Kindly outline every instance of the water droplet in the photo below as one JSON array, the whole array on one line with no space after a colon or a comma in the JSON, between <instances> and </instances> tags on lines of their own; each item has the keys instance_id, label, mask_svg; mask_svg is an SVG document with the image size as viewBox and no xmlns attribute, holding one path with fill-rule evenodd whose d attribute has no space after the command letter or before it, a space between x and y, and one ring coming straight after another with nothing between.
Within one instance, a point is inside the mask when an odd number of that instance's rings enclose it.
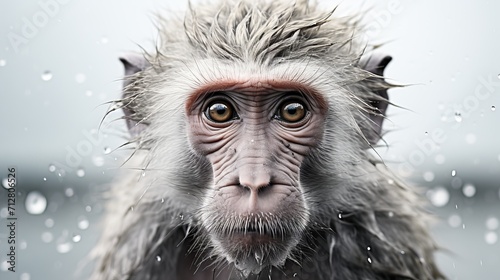
<instances>
[{"instance_id":1,"label":"water droplet","mask_svg":"<svg viewBox=\"0 0 500 280\"><path fill-rule=\"evenodd\" d=\"M388 217L391 217L391 219L394 215L395 214L391 211L388 212Z\"/></svg>"},{"instance_id":2,"label":"water droplet","mask_svg":"<svg viewBox=\"0 0 500 280\"><path fill-rule=\"evenodd\" d=\"M53 173L54 172L56 171L56 166L52 164L50 164L49 167L49 172Z\"/></svg>"},{"instance_id":3,"label":"water droplet","mask_svg":"<svg viewBox=\"0 0 500 280\"><path fill-rule=\"evenodd\" d=\"M464 224L462 224L462 228L465 229L466 227L466 225Z\"/></svg>"},{"instance_id":4,"label":"water droplet","mask_svg":"<svg viewBox=\"0 0 500 280\"><path fill-rule=\"evenodd\" d=\"M180 214L179 217L180 220L183 220L184 219L184 215L182 214Z\"/></svg>"},{"instance_id":5,"label":"water droplet","mask_svg":"<svg viewBox=\"0 0 500 280\"><path fill-rule=\"evenodd\" d=\"M498 74L497 78L500 79L500 74Z\"/></svg>"},{"instance_id":6,"label":"water droplet","mask_svg":"<svg viewBox=\"0 0 500 280\"><path fill-rule=\"evenodd\" d=\"M404 252L406 251L402 250L401 249L400 254L404 255L406 253Z\"/></svg>"},{"instance_id":7,"label":"water droplet","mask_svg":"<svg viewBox=\"0 0 500 280\"><path fill-rule=\"evenodd\" d=\"M41 193L37 191L32 191L27 194L25 202L26 211L31 214L36 215L42 214L45 210L47 206L47 201L44 195Z\"/></svg>"},{"instance_id":8,"label":"water droplet","mask_svg":"<svg viewBox=\"0 0 500 280\"><path fill-rule=\"evenodd\" d=\"M164 203L165 201L165 199L163 198L161 198L161 203Z\"/></svg>"},{"instance_id":9,"label":"water droplet","mask_svg":"<svg viewBox=\"0 0 500 280\"><path fill-rule=\"evenodd\" d=\"M344 218L342 217L342 213L339 213L338 216L339 220L340 219Z\"/></svg>"},{"instance_id":10,"label":"water droplet","mask_svg":"<svg viewBox=\"0 0 500 280\"><path fill-rule=\"evenodd\" d=\"M11 187L9 184L9 179L7 178L3 178L2 181L2 186L6 189L10 189Z\"/></svg>"},{"instance_id":11,"label":"water droplet","mask_svg":"<svg viewBox=\"0 0 500 280\"><path fill-rule=\"evenodd\" d=\"M90 90L86 90L85 93L85 95L89 97L93 95L93 92Z\"/></svg>"},{"instance_id":12,"label":"water droplet","mask_svg":"<svg viewBox=\"0 0 500 280\"><path fill-rule=\"evenodd\" d=\"M49 218L45 220L45 223L44 223L47 228L52 228L54 225L54 220L50 218Z\"/></svg>"},{"instance_id":13,"label":"water droplet","mask_svg":"<svg viewBox=\"0 0 500 280\"><path fill-rule=\"evenodd\" d=\"M456 172L457 174L456 170L452 170L451 173L451 175L452 177L456 176Z\"/></svg>"},{"instance_id":14,"label":"water droplet","mask_svg":"<svg viewBox=\"0 0 500 280\"><path fill-rule=\"evenodd\" d=\"M387 180L389 181L387 181L389 185L393 185L394 184L394 180L390 179Z\"/></svg>"},{"instance_id":15,"label":"water droplet","mask_svg":"<svg viewBox=\"0 0 500 280\"><path fill-rule=\"evenodd\" d=\"M367 260L371 265L372 261L370 257L368 257Z\"/></svg>"},{"instance_id":16,"label":"water droplet","mask_svg":"<svg viewBox=\"0 0 500 280\"><path fill-rule=\"evenodd\" d=\"M455 117L455 121L459 123L462 122L462 116L460 112L455 112L455 116L453 117Z\"/></svg>"},{"instance_id":17,"label":"water droplet","mask_svg":"<svg viewBox=\"0 0 500 280\"><path fill-rule=\"evenodd\" d=\"M67 253L71 250L73 246L72 244L68 242L64 242L64 243L57 244L56 250L60 253L63 254Z\"/></svg>"},{"instance_id":18,"label":"water droplet","mask_svg":"<svg viewBox=\"0 0 500 280\"><path fill-rule=\"evenodd\" d=\"M82 230L86 230L89 226L89 222L86 217L82 216L80 218L79 216L78 227L78 228Z\"/></svg>"},{"instance_id":19,"label":"water droplet","mask_svg":"<svg viewBox=\"0 0 500 280\"><path fill-rule=\"evenodd\" d=\"M48 81L52 79L53 75L50 71L46 70L48 71L44 71L41 76L42 80L44 81Z\"/></svg>"},{"instance_id":20,"label":"water droplet","mask_svg":"<svg viewBox=\"0 0 500 280\"><path fill-rule=\"evenodd\" d=\"M81 73L79 73L75 75L75 80L77 83L81 83L80 84L85 82L86 81L86 77L85 74Z\"/></svg>"},{"instance_id":21,"label":"water droplet","mask_svg":"<svg viewBox=\"0 0 500 280\"><path fill-rule=\"evenodd\" d=\"M43 181L47 181L47 178L45 177L44 176Z\"/></svg>"},{"instance_id":22,"label":"water droplet","mask_svg":"<svg viewBox=\"0 0 500 280\"><path fill-rule=\"evenodd\" d=\"M76 172L76 175L79 177L84 177L85 175L85 170L83 168L79 168Z\"/></svg>"},{"instance_id":23,"label":"water droplet","mask_svg":"<svg viewBox=\"0 0 500 280\"><path fill-rule=\"evenodd\" d=\"M437 207L442 207L446 205L449 201L450 197L450 195L447 189L441 186L439 186L432 189L428 190L426 194L431 204Z\"/></svg>"},{"instance_id":24,"label":"water droplet","mask_svg":"<svg viewBox=\"0 0 500 280\"><path fill-rule=\"evenodd\" d=\"M463 194L467 197L473 197L475 195L476 191L476 187L474 185L470 184L465 184L462 189Z\"/></svg>"},{"instance_id":25,"label":"water droplet","mask_svg":"<svg viewBox=\"0 0 500 280\"><path fill-rule=\"evenodd\" d=\"M496 232L490 231L486 233L484 238L485 238L486 243L491 245L495 244L498 240L498 236Z\"/></svg>"},{"instance_id":26,"label":"water droplet","mask_svg":"<svg viewBox=\"0 0 500 280\"><path fill-rule=\"evenodd\" d=\"M456 214L452 214L448 219L448 223L451 227L456 228L457 228L462 224L462 220L460 216Z\"/></svg>"},{"instance_id":27,"label":"water droplet","mask_svg":"<svg viewBox=\"0 0 500 280\"><path fill-rule=\"evenodd\" d=\"M476 135L470 133L466 135L465 140L467 144L473 144L475 143L477 139L476 140Z\"/></svg>"},{"instance_id":28,"label":"water droplet","mask_svg":"<svg viewBox=\"0 0 500 280\"><path fill-rule=\"evenodd\" d=\"M425 172L424 171L423 177L426 182L432 182L434 180L435 176L433 172L429 171Z\"/></svg>"},{"instance_id":29,"label":"water droplet","mask_svg":"<svg viewBox=\"0 0 500 280\"><path fill-rule=\"evenodd\" d=\"M30 274L25 272L26 273L22 273L20 276L20 280L29 280L31 279Z\"/></svg>"},{"instance_id":30,"label":"water droplet","mask_svg":"<svg viewBox=\"0 0 500 280\"><path fill-rule=\"evenodd\" d=\"M92 207L89 205L88 204L85 208L86 213L87 212L91 212L92 211Z\"/></svg>"},{"instance_id":31,"label":"water droplet","mask_svg":"<svg viewBox=\"0 0 500 280\"><path fill-rule=\"evenodd\" d=\"M371 251L371 247L368 246L367 249L369 251Z\"/></svg>"},{"instance_id":32,"label":"water droplet","mask_svg":"<svg viewBox=\"0 0 500 280\"><path fill-rule=\"evenodd\" d=\"M495 217L489 217L486 221L486 225L487 229L491 230L495 230L498 229L499 225L499 220Z\"/></svg>"},{"instance_id":33,"label":"water droplet","mask_svg":"<svg viewBox=\"0 0 500 280\"><path fill-rule=\"evenodd\" d=\"M93 164L98 167L100 167L104 165L104 158L100 156L93 156L92 159Z\"/></svg>"},{"instance_id":34,"label":"water droplet","mask_svg":"<svg viewBox=\"0 0 500 280\"><path fill-rule=\"evenodd\" d=\"M293 275L294 278L298 276L297 275L299 274L295 273Z\"/></svg>"},{"instance_id":35,"label":"water droplet","mask_svg":"<svg viewBox=\"0 0 500 280\"><path fill-rule=\"evenodd\" d=\"M41 236L42 241L45 243L49 243L53 241L53 236L51 232L43 232Z\"/></svg>"},{"instance_id":36,"label":"water droplet","mask_svg":"<svg viewBox=\"0 0 500 280\"><path fill-rule=\"evenodd\" d=\"M72 241L76 243L80 242L81 240L81 235L75 235L72 237Z\"/></svg>"},{"instance_id":37,"label":"water droplet","mask_svg":"<svg viewBox=\"0 0 500 280\"><path fill-rule=\"evenodd\" d=\"M111 149L109 147L105 147L104 150L104 154L108 154L111 153Z\"/></svg>"},{"instance_id":38,"label":"water droplet","mask_svg":"<svg viewBox=\"0 0 500 280\"><path fill-rule=\"evenodd\" d=\"M68 197L72 197L74 194L74 190L71 188L66 188L65 191L65 195Z\"/></svg>"},{"instance_id":39,"label":"water droplet","mask_svg":"<svg viewBox=\"0 0 500 280\"><path fill-rule=\"evenodd\" d=\"M425 134L423 135L428 136L428 132L427 131L423 133Z\"/></svg>"},{"instance_id":40,"label":"water droplet","mask_svg":"<svg viewBox=\"0 0 500 280\"><path fill-rule=\"evenodd\" d=\"M156 261L159 262L162 260L161 256L156 256Z\"/></svg>"},{"instance_id":41,"label":"water droplet","mask_svg":"<svg viewBox=\"0 0 500 280\"><path fill-rule=\"evenodd\" d=\"M0 67L4 67L7 63L5 59L0 59Z\"/></svg>"}]
</instances>

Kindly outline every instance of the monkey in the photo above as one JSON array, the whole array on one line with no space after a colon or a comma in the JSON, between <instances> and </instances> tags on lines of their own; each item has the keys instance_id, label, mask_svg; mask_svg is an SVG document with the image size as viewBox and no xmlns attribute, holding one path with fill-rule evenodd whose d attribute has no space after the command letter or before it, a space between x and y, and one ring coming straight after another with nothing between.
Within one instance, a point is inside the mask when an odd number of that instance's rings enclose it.
<instances>
[{"instance_id":1,"label":"monkey","mask_svg":"<svg viewBox=\"0 0 500 280\"><path fill-rule=\"evenodd\" d=\"M92 279L187 280L233 279L323 279L348 280L445 279L432 257L438 246L429 233L430 216L418 191L400 180L374 151L383 134L382 127L389 101L387 91L397 86L385 80L383 71L393 58L378 54L376 48L363 41L361 16L336 16L335 9L325 10L308 1L221 0L216 2L191 4L184 18L158 16L159 39L154 50L120 57L125 69L123 96L110 111L122 109L131 138L124 145L133 147L133 153L124 165L124 173L110 190L102 238L91 252L96 261Z\"/></svg>"}]
</instances>

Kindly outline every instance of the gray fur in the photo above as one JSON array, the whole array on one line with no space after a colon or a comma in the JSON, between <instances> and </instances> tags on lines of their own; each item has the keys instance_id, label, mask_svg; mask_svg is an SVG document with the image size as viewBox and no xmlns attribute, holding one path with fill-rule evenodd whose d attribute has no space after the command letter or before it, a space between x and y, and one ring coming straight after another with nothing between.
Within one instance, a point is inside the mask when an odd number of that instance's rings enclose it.
<instances>
[{"instance_id":1,"label":"gray fur","mask_svg":"<svg viewBox=\"0 0 500 280\"><path fill-rule=\"evenodd\" d=\"M370 55L357 34L361 34L355 17L336 17L333 11L319 11L316 5L305 0L289 1L229 0L191 7L184 20L159 16L160 39L155 52L143 54L145 59L126 80L123 100L117 101L128 112L126 116L134 138L130 139L136 150L125 166L128 174L116 183L110 192L103 237L92 253L98 261L92 279L180 279L179 263L191 252L190 264L184 264L199 276L206 265L214 279L222 279L224 269L230 270L232 279L241 279L233 264L218 256L217 244L211 244L200 221L202 202L212 177L210 164L192 149L186 135L186 120L184 104L190 93L211 81L244 77L261 77L295 81L313 87L327 99L329 106L325 132L318 147L313 150L301 167L300 182L308 207L309 221L299 245L291 252L284 266L266 268L259 276L250 274L249 279L332 279L339 280L362 279L443 279L434 264L433 253L436 247L427 230L430 220L417 193L396 178L371 153L372 133L380 134L380 127L370 119L370 115L383 116L383 112L370 106L370 100L388 101L374 94L391 86L364 69L360 57Z\"/></svg>"}]
</instances>

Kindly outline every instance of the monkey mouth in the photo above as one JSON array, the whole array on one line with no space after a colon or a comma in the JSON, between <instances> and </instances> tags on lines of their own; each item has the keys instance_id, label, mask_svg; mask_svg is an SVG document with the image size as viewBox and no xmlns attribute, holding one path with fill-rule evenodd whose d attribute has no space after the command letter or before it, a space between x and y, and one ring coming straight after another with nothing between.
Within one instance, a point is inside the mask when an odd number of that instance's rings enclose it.
<instances>
[{"instance_id":1,"label":"monkey mouth","mask_svg":"<svg viewBox=\"0 0 500 280\"><path fill-rule=\"evenodd\" d=\"M256 236L260 235L265 236L270 236L274 235L268 227L269 226L261 226L255 223L249 223L249 225L245 227L236 228L232 233L229 234L234 235L243 235Z\"/></svg>"},{"instance_id":2,"label":"monkey mouth","mask_svg":"<svg viewBox=\"0 0 500 280\"><path fill-rule=\"evenodd\" d=\"M216 238L220 240L229 247L237 246L241 248L246 250L250 250L264 246L270 245L277 242L282 242L289 239L290 235L289 233L284 233L274 234L268 229L264 229L250 226L243 228L237 228L230 231L222 232L216 234Z\"/></svg>"},{"instance_id":3,"label":"monkey mouth","mask_svg":"<svg viewBox=\"0 0 500 280\"><path fill-rule=\"evenodd\" d=\"M244 221L244 225L240 225L220 231L217 235L227 240L234 240L239 242L243 245L247 245L251 246L253 244L258 245L262 243L287 240L289 238L294 235L293 231L289 228L287 229L283 226L278 226L278 228L272 228L270 221L264 222L260 219L257 218ZM278 223L273 222L274 226L276 227Z\"/></svg>"},{"instance_id":4,"label":"monkey mouth","mask_svg":"<svg viewBox=\"0 0 500 280\"><path fill-rule=\"evenodd\" d=\"M255 227L250 227L246 228L242 228L234 230L231 234L225 234L225 239L232 242L237 243L242 246L249 248L261 246L265 244L270 244L275 242L285 240L289 238L289 234L284 234L275 235L277 234L272 234L270 230L266 229L259 229Z\"/></svg>"}]
</instances>

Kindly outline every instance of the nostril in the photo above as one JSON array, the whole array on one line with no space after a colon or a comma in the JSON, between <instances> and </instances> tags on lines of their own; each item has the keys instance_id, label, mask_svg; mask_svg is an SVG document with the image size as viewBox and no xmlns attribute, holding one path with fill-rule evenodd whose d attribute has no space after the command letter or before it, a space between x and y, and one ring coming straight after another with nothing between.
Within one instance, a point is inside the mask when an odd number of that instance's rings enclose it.
<instances>
[{"instance_id":1,"label":"nostril","mask_svg":"<svg viewBox=\"0 0 500 280\"><path fill-rule=\"evenodd\" d=\"M265 192L265 191L270 189L271 185L271 183L267 183L267 184L261 186L257 188L258 193L262 193Z\"/></svg>"},{"instance_id":2,"label":"nostril","mask_svg":"<svg viewBox=\"0 0 500 280\"><path fill-rule=\"evenodd\" d=\"M271 183L260 184L260 185L255 184L249 185L251 184L241 184L240 182L239 186L247 191L261 193L271 188Z\"/></svg>"},{"instance_id":3,"label":"nostril","mask_svg":"<svg viewBox=\"0 0 500 280\"><path fill-rule=\"evenodd\" d=\"M239 171L238 178L239 185L246 189L250 190L251 192L255 192L255 194L259 193L271 186L272 181L272 177L270 173L270 170L257 168L253 165L249 165Z\"/></svg>"},{"instance_id":4,"label":"nostril","mask_svg":"<svg viewBox=\"0 0 500 280\"><path fill-rule=\"evenodd\" d=\"M251 188L248 186L247 185L239 184L239 186L245 190L246 191L247 191L251 192Z\"/></svg>"}]
</instances>

